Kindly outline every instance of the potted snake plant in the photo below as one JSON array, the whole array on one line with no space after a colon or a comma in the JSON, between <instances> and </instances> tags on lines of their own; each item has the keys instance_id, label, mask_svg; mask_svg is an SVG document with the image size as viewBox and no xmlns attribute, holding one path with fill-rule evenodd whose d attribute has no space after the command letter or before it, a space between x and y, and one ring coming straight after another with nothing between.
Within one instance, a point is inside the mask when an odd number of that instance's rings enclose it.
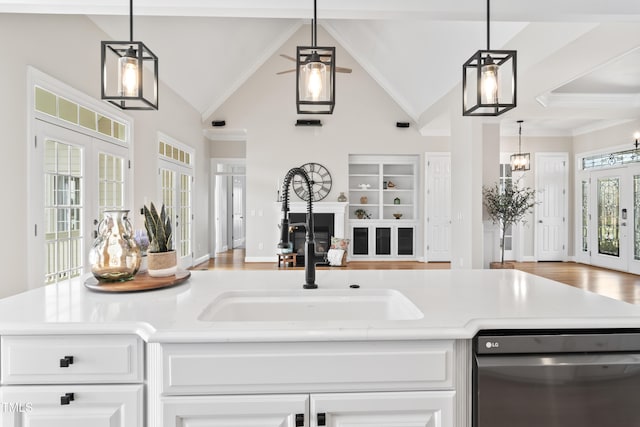
<instances>
[{"instance_id":1,"label":"potted snake plant","mask_svg":"<svg viewBox=\"0 0 640 427\"><path fill-rule=\"evenodd\" d=\"M173 248L173 237L170 217L167 213L164 205L162 205L160 214L152 202L148 208L145 204L143 208L143 212L145 219L145 227L149 240L149 246L147 252L147 262L148 274L153 277L166 277L174 275L177 270L177 259L176 252Z\"/></svg>"}]
</instances>

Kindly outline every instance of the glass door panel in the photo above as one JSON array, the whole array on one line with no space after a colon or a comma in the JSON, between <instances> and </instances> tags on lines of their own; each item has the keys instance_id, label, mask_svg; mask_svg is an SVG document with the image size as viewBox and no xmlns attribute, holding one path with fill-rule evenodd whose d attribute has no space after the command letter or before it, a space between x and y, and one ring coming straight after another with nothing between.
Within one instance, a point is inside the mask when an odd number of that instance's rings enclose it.
<instances>
[{"instance_id":1,"label":"glass door panel","mask_svg":"<svg viewBox=\"0 0 640 427\"><path fill-rule=\"evenodd\" d=\"M82 196L84 191L83 162L83 148L52 139L47 139L45 143L44 166L44 202L45 283L52 283L80 276L83 272L83 218L84 213Z\"/></svg>"},{"instance_id":2,"label":"glass door panel","mask_svg":"<svg viewBox=\"0 0 640 427\"><path fill-rule=\"evenodd\" d=\"M597 182L598 226L598 254L620 257L620 181L618 177L599 178Z\"/></svg>"}]
</instances>

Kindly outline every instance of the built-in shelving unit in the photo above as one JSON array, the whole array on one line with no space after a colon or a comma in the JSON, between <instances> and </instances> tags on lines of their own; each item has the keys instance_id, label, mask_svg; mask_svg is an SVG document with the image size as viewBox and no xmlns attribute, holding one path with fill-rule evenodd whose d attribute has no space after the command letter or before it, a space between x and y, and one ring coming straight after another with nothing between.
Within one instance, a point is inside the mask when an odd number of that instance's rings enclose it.
<instances>
[{"instance_id":1,"label":"built-in shelving unit","mask_svg":"<svg viewBox=\"0 0 640 427\"><path fill-rule=\"evenodd\" d=\"M350 155L349 160L349 204L348 213L352 242L350 256L357 258L376 258L383 257L394 259L406 257L415 258L415 240L417 221L418 184L417 180L418 156L360 155Z\"/></svg>"}]
</instances>

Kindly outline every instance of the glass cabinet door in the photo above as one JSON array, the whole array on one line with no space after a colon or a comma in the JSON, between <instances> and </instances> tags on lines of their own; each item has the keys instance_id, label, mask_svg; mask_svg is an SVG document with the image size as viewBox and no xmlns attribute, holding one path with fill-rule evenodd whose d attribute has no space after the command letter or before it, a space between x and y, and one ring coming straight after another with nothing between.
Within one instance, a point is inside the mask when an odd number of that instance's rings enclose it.
<instances>
[{"instance_id":1,"label":"glass cabinet door","mask_svg":"<svg viewBox=\"0 0 640 427\"><path fill-rule=\"evenodd\" d=\"M353 255L369 255L369 231L368 227L354 227L353 230L352 241Z\"/></svg>"},{"instance_id":2,"label":"glass cabinet door","mask_svg":"<svg viewBox=\"0 0 640 427\"><path fill-rule=\"evenodd\" d=\"M376 227L376 255L391 255L391 227Z\"/></svg>"},{"instance_id":3,"label":"glass cabinet door","mask_svg":"<svg viewBox=\"0 0 640 427\"><path fill-rule=\"evenodd\" d=\"M414 255L414 247L413 243L414 239L413 237L414 231L414 227L399 227L397 230L397 255Z\"/></svg>"}]
</instances>

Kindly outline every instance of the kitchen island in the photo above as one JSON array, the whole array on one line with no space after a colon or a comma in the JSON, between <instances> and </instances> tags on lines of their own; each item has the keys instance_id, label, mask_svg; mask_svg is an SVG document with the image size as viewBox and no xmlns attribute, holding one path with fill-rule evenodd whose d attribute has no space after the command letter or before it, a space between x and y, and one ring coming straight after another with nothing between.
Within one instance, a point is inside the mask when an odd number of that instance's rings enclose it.
<instances>
[{"instance_id":1,"label":"kitchen island","mask_svg":"<svg viewBox=\"0 0 640 427\"><path fill-rule=\"evenodd\" d=\"M2 426L17 426L29 416L50 417L47 426L55 426L61 411L82 421L97 409L115 426L218 425L248 425L250 419L264 419L263 425L311 426L334 425L345 418L362 423L389 423L396 418L431 426L470 427L471 365L471 340L478 331L490 329L604 329L640 327L640 308L516 270L416 270L394 271L318 270L317 275L318 290L302 290L303 273L294 271L194 271L186 283L167 289L140 293L108 294L89 291L80 283L62 283L26 292L0 301L1 402L32 402L33 411L3 412ZM325 318L308 318L293 301L309 295L347 301L357 314L353 318L329 304ZM282 294L285 308L262 317L260 298ZM219 306L238 301L252 301L248 312L236 311L233 317L220 316ZM379 317L375 312L380 306L368 303L379 298L401 307ZM292 308L290 320L287 316L286 307Z\"/></svg>"}]
</instances>

